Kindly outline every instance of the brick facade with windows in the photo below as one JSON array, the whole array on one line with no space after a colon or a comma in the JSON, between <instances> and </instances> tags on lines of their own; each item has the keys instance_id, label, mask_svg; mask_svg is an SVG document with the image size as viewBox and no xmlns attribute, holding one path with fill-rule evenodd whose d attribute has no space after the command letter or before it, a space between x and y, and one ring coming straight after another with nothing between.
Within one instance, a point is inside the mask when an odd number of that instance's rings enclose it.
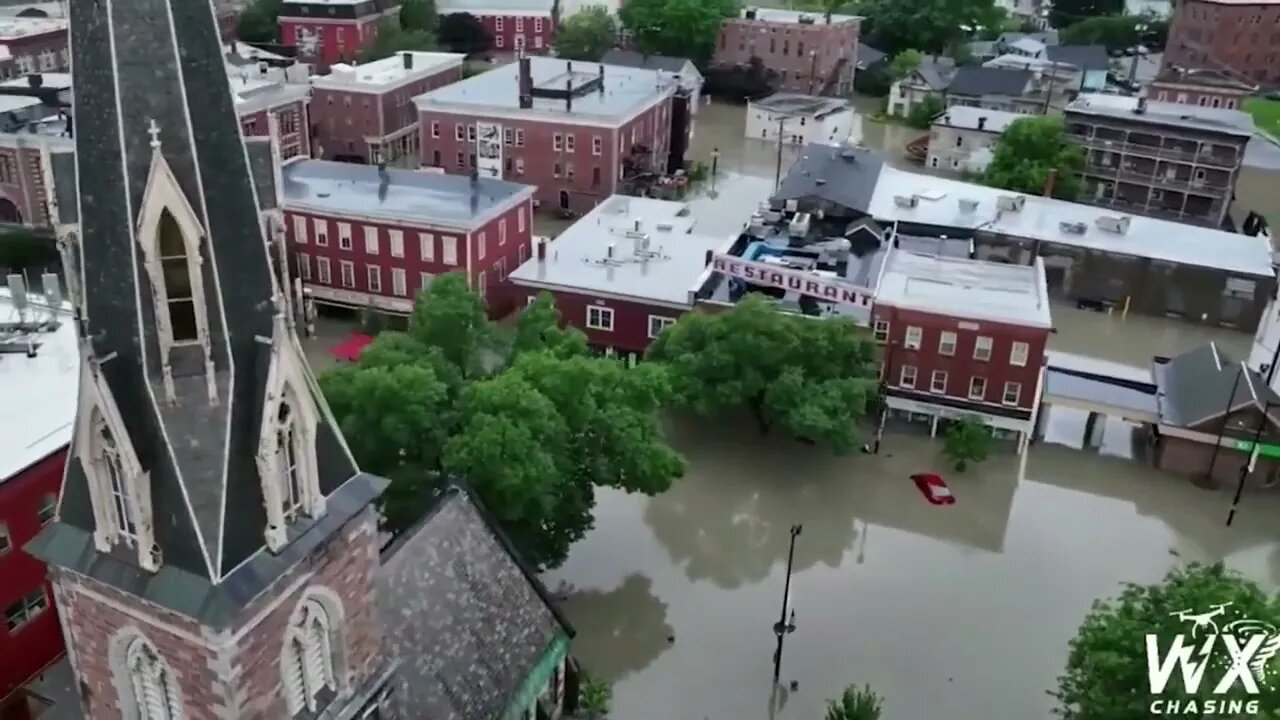
<instances>
[{"instance_id":1,"label":"brick facade with windows","mask_svg":"<svg viewBox=\"0 0 1280 720\"><path fill-rule=\"evenodd\" d=\"M5 69L1 74L7 78L35 73L68 71L70 66L67 25L66 20L57 18L10 17L0 20L0 46L9 52L2 63Z\"/></svg>"},{"instance_id":2,"label":"brick facade with windows","mask_svg":"<svg viewBox=\"0 0 1280 720\"><path fill-rule=\"evenodd\" d=\"M828 22L822 14L760 8L745 8L739 17L725 20L722 24L716 42L713 65L746 66L753 58L759 58L764 66L779 73L778 90L809 95L845 97L852 91L855 65L852 59L857 55L861 19L853 16L833 15Z\"/></svg>"},{"instance_id":3,"label":"brick facade with windows","mask_svg":"<svg viewBox=\"0 0 1280 720\"><path fill-rule=\"evenodd\" d=\"M675 323L687 310L668 306L647 304L615 297L604 297L555 289L552 294L563 324L578 328L584 332L590 345L624 355L633 354L639 357L667 325ZM542 290L516 286L513 290L517 297L517 306L523 306L532 302Z\"/></svg>"},{"instance_id":4,"label":"brick facade with windows","mask_svg":"<svg viewBox=\"0 0 1280 720\"><path fill-rule=\"evenodd\" d=\"M267 137L271 132L271 122L274 118L278 138L281 159L286 160L299 156L306 156L310 154L311 143L309 131L308 102L304 90L301 98L284 97L274 102L262 103L267 106L260 109L255 105L237 106L243 134L247 137Z\"/></svg>"},{"instance_id":5,"label":"brick facade with windows","mask_svg":"<svg viewBox=\"0 0 1280 720\"><path fill-rule=\"evenodd\" d=\"M550 53L553 44L555 28L551 11L549 6L544 12L536 10L522 11L507 11L476 9L470 11L481 23L492 39L492 49L497 52L525 53L538 55Z\"/></svg>"},{"instance_id":6,"label":"brick facade with windows","mask_svg":"<svg viewBox=\"0 0 1280 720\"><path fill-rule=\"evenodd\" d=\"M376 37L384 18L394 19L399 11L399 4L394 0L304 0L283 2L278 19L280 42L283 46L296 48L298 60L316 65L322 71L335 64L353 62Z\"/></svg>"},{"instance_id":7,"label":"brick facade with windows","mask_svg":"<svg viewBox=\"0 0 1280 720\"><path fill-rule=\"evenodd\" d=\"M384 196L397 198L396 207L378 206L380 175L377 168L309 159L285 166L284 219L296 277L300 277L316 301L354 308L372 307L404 315L412 310L414 297L439 274L458 271L465 272L473 289L487 301L493 317L505 315L512 307L512 294L506 291L507 275L529 256L532 233L532 187L483 178L471 179L418 171L385 170Z\"/></svg>"},{"instance_id":8,"label":"brick facade with windows","mask_svg":"<svg viewBox=\"0 0 1280 720\"><path fill-rule=\"evenodd\" d=\"M1257 2L1238 2L1234 0L1187 0L1175 4L1162 61L1164 68L1201 68L1225 72L1235 79L1265 86L1280 84L1280 1L1264 0Z\"/></svg>"}]
</instances>

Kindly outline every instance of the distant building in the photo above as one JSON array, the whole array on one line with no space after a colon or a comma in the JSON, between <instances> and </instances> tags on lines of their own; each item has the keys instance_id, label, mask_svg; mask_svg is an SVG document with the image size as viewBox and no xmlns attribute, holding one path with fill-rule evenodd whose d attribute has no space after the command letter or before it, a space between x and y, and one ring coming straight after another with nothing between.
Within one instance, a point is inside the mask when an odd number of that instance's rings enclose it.
<instances>
[{"instance_id":1,"label":"distant building","mask_svg":"<svg viewBox=\"0 0 1280 720\"><path fill-rule=\"evenodd\" d=\"M953 106L934 120L930 132L926 165L932 169L948 169L952 171L982 172L990 161L1000 134L1013 122L1026 116L1018 113L957 106Z\"/></svg>"},{"instance_id":2,"label":"distant building","mask_svg":"<svg viewBox=\"0 0 1280 720\"><path fill-rule=\"evenodd\" d=\"M1152 100L1205 107L1231 109L1241 108L1246 100L1258 92L1259 88L1256 84L1238 79L1231 74L1211 69L1195 69L1175 67L1166 67L1147 86L1147 97Z\"/></svg>"},{"instance_id":3,"label":"distant building","mask_svg":"<svg viewBox=\"0 0 1280 720\"><path fill-rule=\"evenodd\" d=\"M70 64L68 45L68 27L66 19L43 17L2 17L0 21L0 78L10 78L33 73L60 72L69 70Z\"/></svg>"},{"instance_id":4,"label":"distant building","mask_svg":"<svg viewBox=\"0 0 1280 720\"><path fill-rule=\"evenodd\" d=\"M928 255L899 250L890 252L878 284L872 321L875 341L884 345L882 374L889 411L907 416L922 415L930 417L934 435L940 419L974 418L992 428L1017 435L1020 453L1034 432L1048 337L1053 329L1043 259L1036 259L1031 265L1015 265Z\"/></svg>"},{"instance_id":5,"label":"distant building","mask_svg":"<svg viewBox=\"0 0 1280 720\"><path fill-rule=\"evenodd\" d=\"M260 55L247 46L235 44L235 51L224 55L232 88L236 111L240 118L242 131L246 137L265 137L274 133L279 140L281 157L285 159L311 154L310 122L308 108L311 94L309 66L282 58L278 59L265 54Z\"/></svg>"},{"instance_id":6,"label":"distant building","mask_svg":"<svg viewBox=\"0 0 1280 720\"><path fill-rule=\"evenodd\" d=\"M415 97L420 119L422 164L465 176L475 169L484 177L501 178L537 186L536 202L580 215L618 191L632 175L668 171L682 164L690 126L688 99L675 78L652 70L526 56L517 61Z\"/></svg>"},{"instance_id":7,"label":"distant building","mask_svg":"<svg viewBox=\"0 0 1280 720\"><path fill-rule=\"evenodd\" d=\"M980 66L966 66L958 69L946 87L945 98L948 107L962 106L1032 115L1045 113L1046 104L1045 92L1035 74L1031 70Z\"/></svg>"},{"instance_id":8,"label":"distant building","mask_svg":"<svg viewBox=\"0 0 1280 720\"><path fill-rule=\"evenodd\" d=\"M681 89L688 94L691 114L696 115L700 104L701 93L704 77L695 64L687 58L658 55L648 55L630 50L612 49L605 53L600 60L601 64L647 69L667 74L677 78Z\"/></svg>"},{"instance_id":9,"label":"distant building","mask_svg":"<svg viewBox=\"0 0 1280 720\"><path fill-rule=\"evenodd\" d=\"M416 167L419 161L421 136L414 99L418 95L462 79L464 56L460 54L429 52L402 52L380 60L356 65L340 64L333 66L328 74L312 79L311 115L315 128L315 157L322 159Z\"/></svg>"},{"instance_id":10,"label":"distant building","mask_svg":"<svg viewBox=\"0 0 1280 720\"><path fill-rule=\"evenodd\" d=\"M360 53L374 41L384 19L394 19L399 11L399 3L394 0L286 0L281 7L278 19L280 42L284 46L296 48L297 59L316 65L322 70L339 63L349 63L359 59Z\"/></svg>"},{"instance_id":11,"label":"distant building","mask_svg":"<svg viewBox=\"0 0 1280 720\"><path fill-rule=\"evenodd\" d=\"M534 256L513 272L509 278L517 305L529 304L543 290L552 293L564 322L584 331L592 346L618 354L639 356L661 331L695 306L695 294L708 276L710 255L733 244L733 238L698 234L687 204L626 196L610 197L556 238L537 245Z\"/></svg>"},{"instance_id":12,"label":"distant building","mask_svg":"<svg viewBox=\"0 0 1280 720\"><path fill-rule=\"evenodd\" d=\"M1280 62L1276 61L1280 48L1280 34L1273 32L1280 22L1280 2L1274 0L1188 0L1176 3L1163 56L1163 67L1205 68L1227 73L1238 81L1246 81L1265 86L1280 84Z\"/></svg>"},{"instance_id":13,"label":"distant building","mask_svg":"<svg viewBox=\"0 0 1280 720\"><path fill-rule=\"evenodd\" d=\"M529 257L532 231L532 187L487 177L471 178L432 172L388 169L322 160L298 160L282 167L282 208L297 275L317 302L360 309L371 308L402 315L412 311L414 298L442 273L465 272L470 287L489 303L491 314L502 317L510 307L510 294L504 290L508 274Z\"/></svg>"},{"instance_id":14,"label":"distant building","mask_svg":"<svg viewBox=\"0 0 1280 720\"><path fill-rule=\"evenodd\" d=\"M746 110L745 137L773 142L780 138L784 144L803 145L814 143L838 144L849 142L856 144L862 141L862 118L846 100L834 98L827 98L779 93L763 99L749 101Z\"/></svg>"},{"instance_id":15,"label":"distant building","mask_svg":"<svg viewBox=\"0 0 1280 720\"><path fill-rule=\"evenodd\" d=\"M79 368L75 323L69 307L50 308L44 296L27 295L24 287L0 289L0 387L4 388L5 405L15 412L0 413L0 578L0 604L8 626L0 630L0 717L21 719L40 716L38 703L24 696L21 688L63 656L65 646L45 565L21 548L54 518L75 415Z\"/></svg>"},{"instance_id":16,"label":"distant building","mask_svg":"<svg viewBox=\"0 0 1280 720\"><path fill-rule=\"evenodd\" d=\"M956 64L952 58L940 56L926 56L918 66L892 84L888 102L889 114L901 117L909 116L914 108L927 97L934 96L941 102L944 94L956 72Z\"/></svg>"},{"instance_id":17,"label":"distant building","mask_svg":"<svg viewBox=\"0 0 1280 720\"><path fill-rule=\"evenodd\" d=\"M466 13L476 17L492 39L492 49L500 54L525 52L540 55L549 52L552 48L557 19L554 13L558 4L556 0L441 0L436 5L437 13L441 16L457 13ZM562 9L562 17L569 17Z\"/></svg>"},{"instance_id":18,"label":"distant building","mask_svg":"<svg viewBox=\"0 0 1280 720\"><path fill-rule=\"evenodd\" d=\"M723 66L747 65L753 58L759 58L765 67L779 74L778 91L811 95L847 97L852 90L859 39L861 17L835 14L827 17L822 14L763 8L748 7L742 10L739 17L726 19L721 25L712 64Z\"/></svg>"},{"instance_id":19,"label":"distant building","mask_svg":"<svg viewBox=\"0 0 1280 720\"><path fill-rule=\"evenodd\" d=\"M1227 217L1251 132L1223 122L1192 116L1181 105L1113 95L1085 94L1066 107L1065 117L1068 137L1086 149L1082 201L1123 211L1172 219L1219 228Z\"/></svg>"}]
</instances>

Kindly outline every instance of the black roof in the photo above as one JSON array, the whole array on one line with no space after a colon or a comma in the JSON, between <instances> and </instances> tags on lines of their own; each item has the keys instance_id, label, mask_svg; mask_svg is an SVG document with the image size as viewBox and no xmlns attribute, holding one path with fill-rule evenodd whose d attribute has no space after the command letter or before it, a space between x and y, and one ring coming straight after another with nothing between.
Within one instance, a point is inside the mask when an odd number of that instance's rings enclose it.
<instances>
[{"instance_id":1,"label":"black roof","mask_svg":"<svg viewBox=\"0 0 1280 720\"><path fill-rule=\"evenodd\" d=\"M1109 58L1104 45L1057 45L1046 47L1047 59L1056 62L1067 63L1083 70L1106 70L1109 66Z\"/></svg>"},{"instance_id":2,"label":"black roof","mask_svg":"<svg viewBox=\"0 0 1280 720\"><path fill-rule=\"evenodd\" d=\"M868 149L845 146L833 146L815 143L806 146L801 155L791 167L772 199L775 204L790 200L817 200L847 209L857 214L868 211L884 161L879 154Z\"/></svg>"},{"instance_id":3,"label":"black roof","mask_svg":"<svg viewBox=\"0 0 1280 720\"><path fill-rule=\"evenodd\" d=\"M1017 96L1024 93L1034 74L1029 70L1025 70L971 66L966 66L958 69L946 90L949 95L964 95L971 96L998 95Z\"/></svg>"},{"instance_id":4,"label":"black roof","mask_svg":"<svg viewBox=\"0 0 1280 720\"><path fill-rule=\"evenodd\" d=\"M887 59L887 54L865 43L859 42L855 60L857 69L865 69L870 67Z\"/></svg>"},{"instance_id":5,"label":"black roof","mask_svg":"<svg viewBox=\"0 0 1280 720\"><path fill-rule=\"evenodd\" d=\"M1280 411L1280 398L1272 391L1263 377L1242 362L1234 360L1213 342L1152 365L1153 377L1156 381L1158 410L1161 423L1177 427L1195 427L1215 417L1252 405L1260 408L1271 403L1274 412Z\"/></svg>"},{"instance_id":6,"label":"black roof","mask_svg":"<svg viewBox=\"0 0 1280 720\"><path fill-rule=\"evenodd\" d=\"M675 74L684 73L685 67L693 62L687 58L661 55L649 55L627 50L612 49L605 53L599 62L606 65L613 65L654 70L659 70Z\"/></svg>"}]
</instances>

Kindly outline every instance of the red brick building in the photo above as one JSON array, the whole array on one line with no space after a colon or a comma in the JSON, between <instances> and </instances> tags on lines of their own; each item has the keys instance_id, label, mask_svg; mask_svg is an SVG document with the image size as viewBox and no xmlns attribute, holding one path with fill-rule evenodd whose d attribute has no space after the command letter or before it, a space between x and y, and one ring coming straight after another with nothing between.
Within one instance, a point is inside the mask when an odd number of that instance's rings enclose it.
<instances>
[{"instance_id":1,"label":"red brick building","mask_svg":"<svg viewBox=\"0 0 1280 720\"><path fill-rule=\"evenodd\" d=\"M544 290L552 293L564 323L583 330L592 346L624 355L639 356L662 330L694 307L695 295L709 275L708 256L726 249L734 240L723 236L695 234L695 223L684 203L615 195L602 203L556 238L537 244L534 255L509 276L517 305L526 305Z\"/></svg>"},{"instance_id":2,"label":"red brick building","mask_svg":"<svg viewBox=\"0 0 1280 720\"><path fill-rule=\"evenodd\" d=\"M935 434L940 420L972 417L993 428L1018 434L1020 453L1033 433L1041 394L1046 345L1052 325L1043 261L1038 257L1030 267L966 259L939 257L897 250L889 254L878 285L871 321L876 342L884 344L882 376L889 411L912 418L928 418Z\"/></svg>"},{"instance_id":3,"label":"red brick building","mask_svg":"<svg viewBox=\"0 0 1280 720\"><path fill-rule=\"evenodd\" d=\"M482 175L536 185L538 203L583 214L619 190L629 172L663 170L683 155L689 131L688 113L675 111L679 81L659 71L567 61L541 57L525 58L414 98L420 115L422 164L456 174L468 174L475 167Z\"/></svg>"},{"instance_id":4,"label":"red brick building","mask_svg":"<svg viewBox=\"0 0 1280 720\"><path fill-rule=\"evenodd\" d=\"M359 65L335 65L329 74L314 78L311 111L315 132L315 158L367 163L383 162L393 165L416 167L420 156L418 115L413 99L418 95L462 79L464 56L460 54L427 52L403 52L387 58Z\"/></svg>"},{"instance_id":5,"label":"red brick building","mask_svg":"<svg viewBox=\"0 0 1280 720\"><path fill-rule=\"evenodd\" d=\"M66 120L55 118L46 123L33 123L26 126L36 132L0 133L0 223L44 228L50 226L46 174L43 169L47 156L51 158L53 154L64 154L69 158L73 153L72 140L65 136ZM6 106L5 102L19 98L0 96L0 107Z\"/></svg>"},{"instance_id":6,"label":"red brick building","mask_svg":"<svg viewBox=\"0 0 1280 720\"><path fill-rule=\"evenodd\" d=\"M28 329L0 330L0 386L4 387L5 405L17 411L0 414L0 572L0 612L4 613L4 624L0 626L0 717L33 718L34 704L19 690L63 655L63 638L44 564L21 549L54 518L75 411L80 366L72 314L64 308L55 313L46 306L44 298L32 295L20 317L10 290L0 289L0 324L27 321ZM54 330L40 329L41 322L53 318L58 324ZM25 351L29 340L37 344L33 356Z\"/></svg>"},{"instance_id":7,"label":"red brick building","mask_svg":"<svg viewBox=\"0 0 1280 720\"><path fill-rule=\"evenodd\" d=\"M1240 109L1247 99L1259 91L1258 85L1234 78L1231 74L1217 70L1207 69L1192 69L1176 67L1166 67L1147 86L1147 97L1151 100L1213 108Z\"/></svg>"},{"instance_id":8,"label":"red brick building","mask_svg":"<svg viewBox=\"0 0 1280 720\"><path fill-rule=\"evenodd\" d=\"M240 118L242 132L246 137L268 136L273 128L279 137L281 158L286 159L301 155L310 155L312 146L310 133L309 104L311 93L309 70L305 64L287 64L287 59L254 58L253 48L236 44L237 52L225 56L237 114Z\"/></svg>"},{"instance_id":9,"label":"red brick building","mask_svg":"<svg viewBox=\"0 0 1280 720\"><path fill-rule=\"evenodd\" d=\"M372 307L389 313L406 314L412 310L414 297L442 273L464 271L472 288L488 301L493 316L506 315L513 301L505 288L508 274L529 257L532 229L532 187L490 178L470 178L423 171L411 171L318 160L301 160L284 165L282 207L297 274L316 302L355 308Z\"/></svg>"},{"instance_id":10,"label":"red brick building","mask_svg":"<svg viewBox=\"0 0 1280 720\"><path fill-rule=\"evenodd\" d=\"M297 59L316 65L323 70L331 65L355 61L362 50L369 45L377 35L382 20L398 13L399 3L394 0L302 0L284 2L278 17L280 44L297 48Z\"/></svg>"},{"instance_id":11,"label":"red brick building","mask_svg":"<svg viewBox=\"0 0 1280 720\"><path fill-rule=\"evenodd\" d=\"M1175 4L1162 61L1165 67L1204 68L1228 72L1236 80L1246 80L1264 86L1280 84L1280 0L1188 0Z\"/></svg>"},{"instance_id":12,"label":"red brick building","mask_svg":"<svg viewBox=\"0 0 1280 720\"><path fill-rule=\"evenodd\" d=\"M68 45L67 21L63 19L43 17L7 17L0 20L0 76L5 78L34 73L65 71L70 67Z\"/></svg>"},{"instance_id":13,"label":"red brick building","mask_svg":"<svg viewBox=\"0 0 1280 720\"><path fill-rule=\"evenodd\" d=\"M853 16L832 15L829 21L823 14L761 8L745 8L739 17L726 20L721 24L712 65L733 66L745 65L754 57L759 58L767 68L779 73L777 90L802 94L845 97L852 91L861 19Z\"/></svg>"},{"instance_id":14,"label":"red brick building","mask_svg":"<svg viewBox=\"0 0 1280 720\"><path fill-rule=\"evenodd\" d=\"M552 48L556 22L552 12L556 4L555 0L501 0L475 3L470 0L442 0L437 6L439 14L468 13L477 18L492 40L492 49L498 53L523 51L532 54L545 54Z\"/></svg>"}]
</instances>

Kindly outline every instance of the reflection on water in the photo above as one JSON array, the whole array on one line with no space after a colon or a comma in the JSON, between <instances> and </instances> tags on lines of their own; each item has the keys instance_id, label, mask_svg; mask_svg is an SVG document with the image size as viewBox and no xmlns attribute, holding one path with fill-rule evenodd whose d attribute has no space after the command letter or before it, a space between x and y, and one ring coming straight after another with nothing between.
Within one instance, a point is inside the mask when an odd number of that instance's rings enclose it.
<instances>
[{"instance_id":1,"label":"reflection on water","mask_svg":"<svg viewBox=\"0 0 1280 720\"><path fill-rule=\"evenodd\" d=\"M906 477L912 472L948 469L938 456L940 443L907 431L887 436L881 455L834 458L782 438L758 436L749 422L672 421L671 435L689 460L689 473L670 492L653 500L602 491L595 530L575 547L567 563L548 578L552 585L564 580L579 588L563 605L578 626L580 654L588 668L615 680L616 717L733 720L768 716L773 638L769 627L779 613L789 524L803 522L792 588L799 629L787 640L782 679L799 683L776 716L781 720L821 717L824 701L850 682L869 683L888 698L886 718L1045 718L1051 702L1044 693L1064 665L1067 644L1094 598L1114 593L1123 581L1154 581L1180 561L1222 559L1271 589L1280 586L1280 548L1271 520L1280 509L1280 495L1249 495L1232 529L1223 527L1230 494L1209 492L1135 462L1045 442L1035 446L1024 461L1004 453L966 474L946 473L959 503L946 507L929 506ZM1123 423L1109 426L1106 435L1120 451L1131 441ZM1055 424L1066 434L1077 420L1066 413Z\"/></svg>"}]
</instances>

